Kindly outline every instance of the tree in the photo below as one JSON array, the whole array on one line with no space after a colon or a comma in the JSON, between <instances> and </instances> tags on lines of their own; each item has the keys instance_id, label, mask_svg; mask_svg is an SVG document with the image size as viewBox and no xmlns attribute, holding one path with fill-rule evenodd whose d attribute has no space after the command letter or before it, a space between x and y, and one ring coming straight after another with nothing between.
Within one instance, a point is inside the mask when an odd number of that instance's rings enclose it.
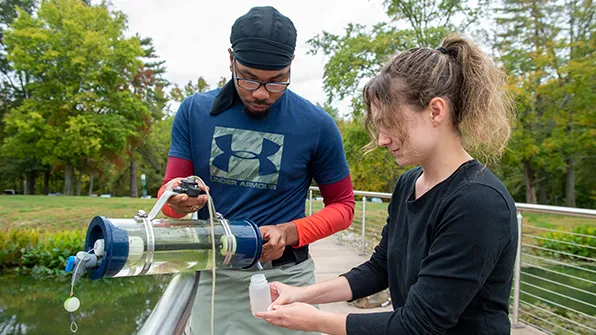
<instances>
[{"instance_id":1,"label":"tree","mask_svg":"<svg viewBox=\"0 0 596 335\"><path fill-rule=\"evenodd\" d=\"M499 11L496 49L501 53L500 59L509 71L509 87L516 97L518 108L518 123L508 155L514 155L507 160L522 169L525 192L525 201L531 203L547 203L560 196L564 197L568 206L575 206L576 163L579 157L586 156L591 147L589 138L594 136L592 126L596 119L590 104L594 103L594 79L595 65L593 26L594 9L590 5L591 1L568 0L565 4L548 0L506 0ZM561 192L560 184L567 184Z\"/></svg>"},{"instance_id":2,"label":"tree","mask_svg":"<svg viewBox=\"0 0 596 335\"><path fill-rule=\"evenodd\" d=\"M321 108L333 118L336 122L336 123L340 120L339 109L331 105L330 103L326 102L322 105L320 103L316 103L317 106Z\"/></svg>"},{"instance_id":3,"label":"tree","mask_svg":"<svg viewBox=\"0 0 596 335\"><path fill-rule=\"evenodd\" d=\"M451 0L430 0L426 1L410 0L385 0L383 4L391 22L379 23L370 28L363 25L351 23L345 28L345 34L341 36L325 32L317 35L308 41L311 46L310 54L316 54L320 52L329 57L324 68L324 89L330 102L335 98L339 99L350 98L352 102L352 113L358 115L362 112L360 100L361 96L362 82L377 73L382 65L388 60L390 56L398 51L420 46L429 47L436 47L447 33L459 30L465 30L480 17L485 2L480 1L477 6L470 6L471 2ZM453 22L457 19L461 23L457 25Z\"/></svg>"},{"instance_id":4,"label":"tree","mask_svg":"<svg viewBox=\"0 0 596 335\"><path fill-rule=\"evenodd\" d=\"M185 98L190 96L198 92L205 92L209 90L210 86L202 75L197 80L196 84L190 80L182 89L176 84L174 84L174 88L170 92L171 99L175 101L182 102Z\"/></svg>"},{"instance_id":5,"label":"tree","mask_svg":"<svg viewBox=\"0 0 596 335\"><path fill-rule=\"evenodd\" d=\"M170 83L162 76L165 72L165 61L153 61L158 58L151 38L142 38L137 35L144 52L143 57L145 61L138 71L132 84L136 95L144 104L148 109L151 115L150 124L146 124L144 128L139 130L142 136L136 137L132 137L133 141L129 142L127 150L129 158L129 170L130 176L129 180L131 197L138 197L137 174L137 155L141 151L147 154L153 150L148 146L146 139L150 131L151 126L156 122L163 119L164 115L164 110L168 101L164 90Z\"/></svg>"},{"instance_id":6,"label":"tree","mask_svg":"<svg viewBox=\"0 0 596 335\"><path fill-rule=\"evenodd\" d=\"M557 75L549 84L551 94L550 99L556 102L553 114L558 115L555 119L556 130L552 133L555 137L563 139L559 145L564 156L566 172L565 185L566 206L576 207L576 178L579 159L590 157L595 152L593 140L596 136L596 113L593 108L596 101L596 41L594 21L596 11L591 0L569 0L565 2L562 29L561 53L557 53L556 61Z\"/></svg>"},{"instance_id":7,"label":"tree","mask_svg":"<svg viewBox=\"0 0 596 335\"><path fill-rule=\"evenodd\" d=\"M5 150L21 158L26 157L38 159L46 164L64 165L64 194L73 195L73 183L74 167L84 165L87 160L113 159L122 153L128 142L140 136L139 129L145 128L150 118L148 108L136 97L131 83L141 64L140 59L144 54L137 38L124 38L123 33L126 26L125 14L109 10L105 5L91 6L76 0L50 0L42 2L35 18L22 10L7 32L5 38L9 59L15 69L33 80L25 85L28 94L21 106L11 109L6 117L6 128L7 140L4 146Z\"/></svg>"},{"instance_id":8,"label":"tree","mask_svg":"<svg viewBox=\"0 0 596 335\"><path fill-rule=\"evenodd\" d=\"M164 178L167 161L171 138L171 130L174 118L172 114L161 120L158 120L153 124L150 132L146 138L145 145L138 149L142 157L141 167L146 175L147 181L147 189L148 193L156 196Z\"/></svg>"},{"instance_id":9,"label":"tree","mask_svg":"<svg viewBox=\"0 0 596 335\"><path fill-rule=\"evenodd\" d=\"M390 151L383 148L378 148L366 154L362 149L369 143L370 139L363 125L363 120L358 119L356 120L342 122L340 126L348 164L350 168L351 176L354 185L354 189L381 192L392 192L398 178L406 169L398 166Z\"/></svg>"},{"instance_id":10,"label":"tree","mask_svg":"<svg viewBox=\"0 0 596 335\"><path fill-rule=\"evenodd\" d=\"M228 81L228 79L227 78L222 76L219 81L217 85L218 88L222 88Z\"/></svg>"},{"instance_id":11,"label":"tree","mask_svg":"<svg viewBox=\"0 0 596 335\"><path fill-rule=\"evenodd\" d=\"M18 86L18 82L15 82L16 77L6 57L6 46L4 42L4 32L7 26L8 26L13 22L17 15L17 7L26 12L31 14L37 3L37 0L5 0L0 3L0 86L0 91L2 94L0 97L0 113L7 110L1 107L7 107L10 98L14 96L19 91L21 91L21 87ZM0 117L4 114L0 114Z\"/></svg>"},{"instance_id":12,"label":"tree","mask_svg":"<svg viewBox=\"0 0 596 335\"><path fill-rule=\"evenodd\" d=\"M497 32L497 50L503 54L500 59L509 71L509 89L515 94L518 110L518 125L514 133L514 139L510 147L513 149L510 153L517 156L517 165L522 167L526 194L526 202L537 203L537 185L545 180L544 169L549 160L547 152L540 147L548 132L548 124L544 124L545 102L544 97L539 94L538 88L546 79L549 72L547 68L551 62L547 60L548 54L544 51L545 41L550 40L556 33L555 27L551 24L554 8L547 6L548 0L535 0L529 1L506 0L501 11L501 16L497 18L497 24L503 32Z\"/></svg>"},{"instance_id":13,"label":"tree","mask_svg":"<svg viewBox=\"0 0 596 335\"><path fill-rule=\"evenodd\" d=\"M310 54L322 53L329 58L324 67L324 89L328 98L327 107L335 99L343 100L347 98L351 100L351 120L340 124L347 158L355 188L385 192L391 192L399 175L405 169L399 168L389 151L377 149L363 156L362 149L370 140L362 124L363 105L361 95L363 82L377 73L390 56L398 51L420 46L436 48L447 33L459 30L466 31L480 16L485 5L482 0L472 7L468 1L440 0L419 1L415 0L385 0L384 6L391 22L378 23L370 28L359 24L349 23L343 36L322 32L308 41L311 47Z\"/></svg>"},{"instance_id":14,"label":"tree","mask_svg":"<svg viewBox=\"0 0 596 335\"><path fill-rule=\"evenodd\" d=\"M9 109L18 106L26 94L22 82L28 79L19 73L15 73L6 57L6 46L4 42L4 31L13 21L17 15L17 7L29 13L33 11L38 1L30 0L5 0L0 3L0 121L1 121ZM27 180L27 188L23 190L25 194L34 194L35 180L38 172L44 172L48 171L48 167L43 165L38 161L27 159L14 159L0 151L0 160L4 162L0 168L0 188L14 188L14 180L20 180L25 172ZM0 122L0 143L2 143L4 138L4 124ZM48 181L46 177L46 186Z\"/></svg>"},{"instance_id":15,"label":"tree","mask_svg":"<svg viewBox=\"0 0 596 335\"><path fill-rule=\"evenodd\" d=\"M203 76L199 76L197 80L196 84L189 80L189 81L182 89L176 84L173 85L175 86L171 89L169 94L171 99L178 102L182 102L186 98L196 93L204 92L209 91L211 87ZM222 76L217 84L218 89L222 87L227 83L227 79Z\"/></svg>"}]
</instances>

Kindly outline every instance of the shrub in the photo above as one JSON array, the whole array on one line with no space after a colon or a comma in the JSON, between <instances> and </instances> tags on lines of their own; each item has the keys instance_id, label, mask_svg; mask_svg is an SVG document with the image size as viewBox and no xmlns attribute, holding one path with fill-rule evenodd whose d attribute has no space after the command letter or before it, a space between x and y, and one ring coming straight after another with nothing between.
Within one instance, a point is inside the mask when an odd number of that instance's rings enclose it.
<instances>
[{"instance_id":1,"label":"shrub","mask_svg":"<svg viewBox=\"0 0 596 335\"><path fill-rule=\"evenodd\" d=\"M83 249L85 236L83 231L64 231L48 234L41 236L38 229L20 229L18 230L0 231L0 268L7 269L13 269L19 272L29 272L39 275L56 275L63 274L66 261L68 257Z\"/></svg>"},{"instance_id":2,"label":"shrub","mask_svg":"<svg viewBox=\"0 0 596 335\"><path fill-rule=\"evenodd\" d=\"M544 248L590 258L596 258L596 227L584 225L575 227L572 232L576 234L588 235L584 236L573 235L562 232L546 232L540 236L549 240L537 239L536 240L537 245ZM540 253L561 258L567 258L577 260L577 258L570 256L548 251L539 250ZM568 243L573 243L574 245Z\"/></svg>"}]
</instances>

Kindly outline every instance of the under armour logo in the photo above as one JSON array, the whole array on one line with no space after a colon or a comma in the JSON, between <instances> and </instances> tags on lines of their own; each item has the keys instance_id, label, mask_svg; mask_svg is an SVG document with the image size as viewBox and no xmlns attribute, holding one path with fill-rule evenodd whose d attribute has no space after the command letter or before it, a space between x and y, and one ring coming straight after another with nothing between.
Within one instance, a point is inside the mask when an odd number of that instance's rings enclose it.
<instances>
[{"instance_id":1,"label":"under armour logo","mask_svg":"<svg viewBox=\"0 0 596 335\"><path fill-rule=\"evenodd\" d=\"M259 164L259 174L260 176L272 174L278 172L278 170L276 166L268 157L272 156L280 150L281 146L272 141L265 138L262 139L261 152L257 153L246 150L232 150L233 134L228 134L215 138L215 142L218 148L223 152L212 160L212 165L228 173L230 169L230 161L232 157L245 160L258 160Z\"/></svg>"}]
</instances>

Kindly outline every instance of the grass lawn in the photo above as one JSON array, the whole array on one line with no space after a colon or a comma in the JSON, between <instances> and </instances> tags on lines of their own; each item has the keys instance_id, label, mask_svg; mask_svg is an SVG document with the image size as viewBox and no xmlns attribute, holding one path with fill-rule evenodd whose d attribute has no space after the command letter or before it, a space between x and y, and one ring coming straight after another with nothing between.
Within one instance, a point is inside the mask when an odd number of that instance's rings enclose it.
<instances>
[{"instance_id":1,"label":"grass lawn","mask_svg":"<svg viewBox=\"0 0 596 335\"><path fill-rule=\"evenodd\" d=\"M103 198L82 196L78 197L60 196L44 196L2 195L0 199L0 229L38 228L42 232L52 232L66 230L86 230L87 226L93 217L98 215L115 218L130 218L141 209L149 212L155 203L157 199L115 198Z\"/></svg>"},{"instance_id":2,"label":"grass lawn","mask_svg":"<svg viewBox=\"0 0 596 335\"><path fill-rule=\"evenodd\" d=\"M82 196L78 197L56 196L42 196L2 195L0 199L0 229L38 228L42 232L51 232L55 231L85 229L94 216L99 215L115 218L129 218L136 214L139 209L149 212L158 199L114 198L103 198ZM524 213L524 224L544 228L569 230L578 225L592 225L596 224L595 220L588 219L546 214ZM366 205L366 227L367 235L379 235L387 217L387 203L368 203ZM361 229L362 215L362 202L357 202L354 220L350 229L359 233ZM313 201L313 213L323 208L323 201ZM524 233L535 232L534 228L525 228ZM307 215L309 210L308 200L306 204Z\"/></svg>"}]
</instances>

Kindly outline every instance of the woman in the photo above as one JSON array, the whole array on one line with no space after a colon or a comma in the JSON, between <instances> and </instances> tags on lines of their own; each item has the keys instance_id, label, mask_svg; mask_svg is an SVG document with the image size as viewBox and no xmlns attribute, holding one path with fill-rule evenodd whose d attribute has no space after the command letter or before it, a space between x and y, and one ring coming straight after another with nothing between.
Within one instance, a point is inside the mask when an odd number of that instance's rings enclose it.
<instances>
[{"instance_id":1,"label":"woman","mask_svg":"<svg viewBox=\"0 0 596 335\"><path fill-rule=\"evenodd\" d=\"M401 176L398 180L389 205L387 224L382 231L382 238L370 260L335 279L304 287L292 287L279 283L270 283L274 301L269 311L257 314L271 324L286 328L335 334L510 334L508 304L517 243L516 211L514 202L501 181L486 167L471 156L468 151L483 155L484 159L496 159L502 153L510 136L513 119L512 101L504 91L505 77L490 58L471 42L459 36L445 38L438 49L415 48L396 55L365 87L364 96L367 107L366 125L373 138L373 142L390 150L400 166L419 165ZM390 290L394 312L345 315L321 311L310 305L357 299L386 289Z\"/></svg>"}]
</instances>

